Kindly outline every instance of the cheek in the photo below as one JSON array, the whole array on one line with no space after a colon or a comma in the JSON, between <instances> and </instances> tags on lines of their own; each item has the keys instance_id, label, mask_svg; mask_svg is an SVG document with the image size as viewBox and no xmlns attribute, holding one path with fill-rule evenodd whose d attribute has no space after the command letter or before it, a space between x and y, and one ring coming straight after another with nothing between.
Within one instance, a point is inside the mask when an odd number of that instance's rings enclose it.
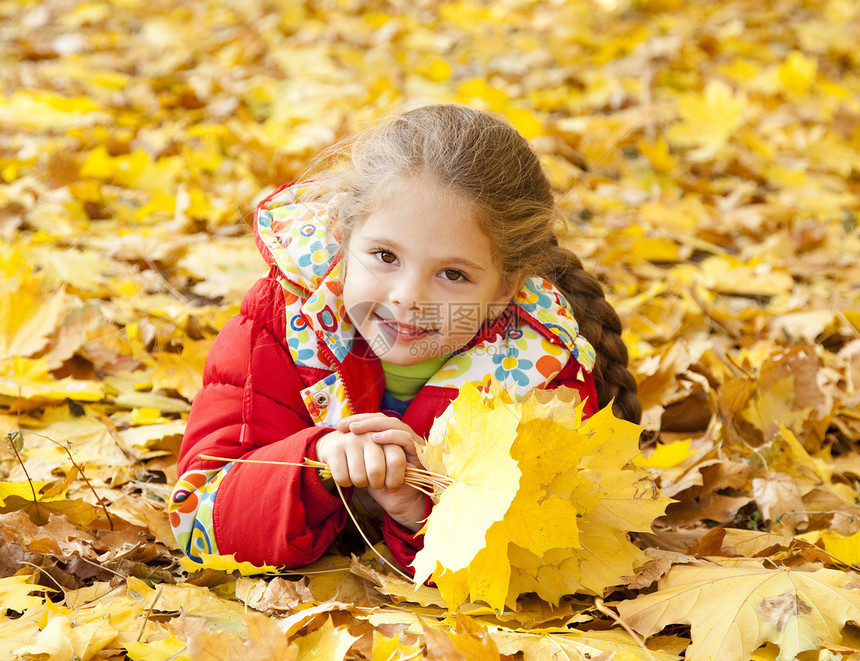
<instances>
[{"instance_id":1,"label":"cheek","mask_svg":"<svg viewBox=\"0 0 860 661\"><path fill-rule=\"evenodd\" d=\"M442 319L442 327L449 337L455 337L466 341L475 335L481 325L486 314L485 307L477 296L447 301L439 307Z\"/></svg>"},{"instance_id":2,"label":"cheek","mask_svg":"<svg viewBox=\"0 0 860 661\"><path fill-rule=\"evenodd\" d=\"M362 325L367 319L378 299L378 294L373 286L379 284L372 274L368 274L361 264L353 264L353 269L347 271L344 281L342 295L347 314L354 324Z\"/></svg>"}]
</instances>

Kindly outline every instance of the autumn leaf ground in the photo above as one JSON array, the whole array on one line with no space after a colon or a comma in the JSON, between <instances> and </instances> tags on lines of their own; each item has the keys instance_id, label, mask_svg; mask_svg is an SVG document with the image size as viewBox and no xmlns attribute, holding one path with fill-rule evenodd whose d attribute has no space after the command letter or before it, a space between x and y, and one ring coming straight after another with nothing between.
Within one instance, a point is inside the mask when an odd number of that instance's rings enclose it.
<instances>
[{"instance_id":1,"label":"autumn leaf ground","mask_svg":"<svg viewBox=\"0 0 860 661\"><path fill-rule=\"evenodd\" d=\"M654 658L739 659L856 658L858 605L860 437L860 50L860 6L851 0L718 1L418 2L94 2L1 0L0 16L0 431L9 434L0 461L0 658L301 658L339 659ZM632 538L652 560L600 599L576 594L553 609L536 599L522 599L518 612L493 612L477 603L448 614L431 587L414 593L365 556L341 551L298 573L258 579L215 568L190 574L183 568L164 513L185 421L211 341L264 267L249 235L248 218L260 193L299 177L314 155L338 138L406 102L462 101L507 116L540 152L567 220L564 241L600 276L622 317L644 408L643 466L675 501L649 532Z\"/></svg>"}]
</instances>

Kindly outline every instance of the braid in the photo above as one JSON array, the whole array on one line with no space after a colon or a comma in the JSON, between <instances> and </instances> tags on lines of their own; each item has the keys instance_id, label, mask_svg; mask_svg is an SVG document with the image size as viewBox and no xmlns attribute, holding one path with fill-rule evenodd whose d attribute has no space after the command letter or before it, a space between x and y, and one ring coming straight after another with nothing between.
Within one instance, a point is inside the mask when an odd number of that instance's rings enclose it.
<instances>
[{"instance_id":1,"label":"braid","mask_svg":"<svg viewBox=\"0 0 860 661\"><path fill-rule=\"evenodd\" d=\"M552 239L550 251L550 272L544 275L561 290L571 305L581 333L595 347L596 357L595 366L593 371L598 395L598 405L604 407L614 398L613 410L616 415L637 424L641 417L641 406L637 396L637 384L633 375L628 368L628 351L621 337L621 322L617 313L606 299L601 284L594 275L586 271L578 257L570 251L557 244L557 239Z\"/></svg>"}]
</instances>

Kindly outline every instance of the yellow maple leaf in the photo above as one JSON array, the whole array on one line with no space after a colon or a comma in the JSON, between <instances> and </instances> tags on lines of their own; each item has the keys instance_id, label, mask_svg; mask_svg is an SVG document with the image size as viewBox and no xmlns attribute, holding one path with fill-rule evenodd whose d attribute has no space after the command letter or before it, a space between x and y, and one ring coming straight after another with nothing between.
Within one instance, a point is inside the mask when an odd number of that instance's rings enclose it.
<instances>
[{"instance_id":1,"label":"yellow maple leaf","mask_svg":"<svg viewBox=\"0 0 860 661\"><path fill-rule=\"evenodd\" d=\"M530 140L544 133L543 123L541 119L531 111L518 106L504 90L488 85L485 79L475 78L466 81L460 84L458 90L459 95L464 101L475 102L485 105L491 111L504 114L523 137Z\"/></svg>"},{"instance_id":2,"label":"yellow maple leaf","mask_svg":"<svg viewBox=\"0 0 860 661\"><path fill-rule=\"evenodd\" d=\"M45 358L31 359L17 357L10 360L0 361L0 395L28 400L61 402L70 399L78 401L94 402L103 399L105 392L104 384L98 381L80 380L69 377L57 379L50 375Z\"/></svg>"},{"instance_id":3,"label":"yellow maple leaf","mask_svg":"<svg viewBox=\"0 0 860 661\"><path fill-rule=\"evenodd\" d=\"M609 659L615 661L678 661L678 656L650 648L646 652L642 645L628 633L614 629L603 631L581 631L561 627L540 629L530 628L526 631L509 631L503 629L494 633L493 638L501 655L510 655L516 652L522 652L526 661L576 659Z\"/></svg>"},{"instance_id":4,"label":"yellow maple leaf","mask_svg":"<svg viewBox=\"0 0 860 661\"><path fill-rule=\"evenodd\" d=\"M37 265L40 270L40 274L47 284L54 287L64 284L69 285L79 290L100 293L107 292L104 284L109 274L116 270L115 266L94 250L77 250L66 248L59 249L47 246L37 246L27 251L27 258Z\"/></svg>"},{"instance_id":5,"label":"yellow maple leaf","mask_svg":"<svg viewBox=\"0 0 860 661\"><path fill-rule=\"evenodd\" d=\"M0 579L0 615L8 610L23 612L31 607L44 604L44 596L33 596L34 592L45 593L53 589L29 583L31 576L23 575L15 575Z\"/></svg>"},{"instance_id":6,"label":"yellow maple leaf","mask_svg":"<svg viewBox=\"0 0 860 661\"><path fill-rule=\"evenodd\" d=\"M410 645L404 644L397 636L389 638L383 635L378 631L374 629L373 636L373 644L371 661L390 661L393 659L416 658L420 655L421 644L417 642Z\"/></svg>"},{"instance_id":7,"label":"yellow maple leaf","mask_svg":"<svg viewBox=\"0 0 860 661\"><path fill-rule=\"evenodd\" d=\"M12 618L0 613L0 657L5 659L20 658L16 656L16 650L35 639L40 633L39 621L41 621L43 608L34 607L27 610L21 617Z\"/></svg>"},{"instance_id":8,"label":"yellow maple leaf","mask_svg":"<svg viewBox=\"0 0 860 661\"><path fill-rule=\"evenodd\" d=\"M778 69L779 79L790 94L797 96L803 96L807 94L815 79L817 71L817 61L804 55L796 51L791 53L787 59Z\"/></svg>"},{"instance_id":9,"label":"yellow maple leaf","mask_svg":"<svg viewBox=\"0 0 860 661\"><path fill-rule=\"evenodd\" d=\"M428 659L442 659L478 661L499 661L500 657L494 638L476 622L459 612L456 618L456 625L454 629L432 627L422 622L422 626Z\"/></svg>"},{"instance_id":10,"label":"yellow maple leaf","mask_svg":"<svg viewBox=\"0 0 860 661\"><path fill-rule=\"evenodd\" d=\"M126 647L126 652L129 658L133 661L162 661L165 659L171 659L175 661L190 661L191 658L186 651L186 643L180 640L174 635L171 632L168 637L163 639L148 642L134 641L129 643Z\"/></svg>"},{"instance_id":11,"label":"yellow maple leaf","mask_svg":"<svg viewBox=\"0 0 860 661\"><path fill-rule=\"evenodd\" d=\"M219 661L223 659L265 659L271 661L295 661L300 658L299 648L288 640L275 623L270 618L254 613L250 613L244 616L245 634L241 638L234 633L226 631L201 632L191 637L188 643L188 650L192 659L196 661ZM318 656L314 654L303 657L329 661L335 657L322 654ZM336 661L342 661L342 656Z\"/></svg>"},{"instance_id":12,"label":"yellow maple leaf","mask_svg":"<svg viewBox=\"0 0 860 661\"><path fill-rule=\"evenodd\" d=\"M456 488L459 479L450 469L458 464L465 449L461 426L473 424L480 412L480 424L470 427L478 433L469 440L480 444L495 421L517 421L516 435L507 454L482 456L481 476L493 471L494 460L507 466L512 456L521 475L514 495L501 509L498 502L487 527L488 517L481 517L472 532L469 548L462 545L459 528L481 514L484 503L460 486L456 492L447 487L440 499L449 509L437 520L435 508L426 525L434 534L417 557L424 571L436 567L431 574L449 608L468 600L481 600L498 609L515 602L519 594L532 591L554 604L564 595L583 590L599 594L644 561L644 555L626 538L627 531L648 530L652 521L663 513L668 502L645 471L631 466L638 453L639 426L616 418L608 407L583 423L581 405L564 389L535 394L516 404L503 400L503 392L482 399L472 386L465 387L430 436L434 471L448 469ZM425 574L416 571L418 581Z\"/></svg>"},{"instance_id":13,"label":"yellow maple leaf","mask_svg":"<svg viewBox=\"0 0 860 661\"><path fill-rule=\"evenodd\" d=\"M77 659L88 661L116 640L119 630L104 618L96 621L79 621L73 616L66 617L58 616L52 618L31 643L15 650L16 655L47 655L50 659L67 660Z\"/></svg>"},{"instance_id":14,"label":"yellow maple leaf","mask_svg":"<svg viewBox=\"0 0 860 661\"><path fill-rule=\"evenodd\" d=\"M298 646L298 654L296 658L307 659L317 659L321 661L343 661L348 650L359 637L349 633L346 627L335 627L330 619L327 619L323 626L305 636L295 639L294 643Z\"/></svg>"},{"instance_id":15,"label":"yellow maple leaf","mask_svg":"<svg viewBox=\"0 0 860 661\"><path fill-rule=\"evenodd\" d=\"M236 602L223 599L211 590L188 583L182 583L177 585L160 585L161 595L157 602L157 610L172 611L170 610L182 611L189 616L205 618L210 624L217 628L235 635L246 636L246 607ZM128 580L128 593L138 600L142 597L143 603L152 604L157 592L141 580L129 575Z\"/></svg>"},{"instance_id":16,"label":"yellow maple leaf","mask_svg":"<svg viewBox=\"0 0 860 661\"><path fill-rule=\"evenodd\" d=\"M747 659L757 647L769 641L780 647L778 661L789 661L805 650L817 649L823 645L839 643L839 633L849 619L857 622L860 615L860 594L846 587L853 580L850 575L836 570L820 569L813 572L794 571L788 568L766 569L759 567L699 567L675 565L661 582L657 592L617 604L619 612L626 623L642 635L650 636L670 624L689 624L692 628L692 643L685 654L687 658L706 660L729 659Z\"/></svg>"},{"instance_id":17,"label":"yellow maple leaf","mask_svg":"<svg viewBox=\"0 0 860 661\"><path fill-rule=\"evenodd\" d=\"M206 358L212 343L211 339L196 341L186 339L182 347L181 353L163 352L156 352L151 355L156 364L152 372L153 390L174 390L190 401L202 387L202 376Z\"/></svg>"},{"instance_id":18,"label":"yellow maple leaf","mask_svg":"<svg viewBox=\"0 0 860 661\"><path fill-rule=\"evenodd\" d=\"M485 545L485 534L490 525L502 518L516 493L521 474L514 459L510 455L510 448L515 436L519 418L506 409L500 408L495 411L484 404L480 393L471 383L466 383L451 406L457 421L457 431L446 439L451 451L448 475L454 482L442 495L425 527L424 548L417 554L413 564L416 582L423 583L436 571L437 564L450 572L465 568ZM463 516L462 506L465 502L469 502L469 517ZM440 442L428 441L429 446Z\"/></svg>"},{"instance_id":19,"label":"yellow maple leaf","mask_svg":"<svg viewBox=\"0 0 860 661\"><path fill-rule=\"evenodd\" d=\"M238 571L243 576L270 573L277 573L278 567L267 565L257 566L249 562L237 561L234 554L226 555L218 555L202 553L198 555L201 557L202 562L196 562L186 557L179 558L180 565L188 571L198 571L202 569L211 569L229 572Z\"/></svg>"},{"instance_id":20,"label":"yellow maple leaf","mask_svg":"<svg viewBox=\"0 0 860 661\"><path fill-rule=\"evenodd\" d=\"M635 465L639 467L660 469L671 468L677 466L695 453L690 449L691 439L687 439L665 444L661 443L656 446L651 454L647 457L638 457L634 458Z\"/></svg>"},{"instance_id":21,"label":"yellow maple leaf","mask_svg":"<svg viewBox=\"0 0 860 661\"><path fill-rule=\"evenodd\" d=\"M587 515L580 522L580 549L553 549L539 557L519 547L512 546L509 553L512 570L511 586L507 603L512 604L518 594L534 592L542 599L551 604L557 604L564 595L583 592L599 595L608 587L619 584L624 576L632 575L635 569L646 562L647 558L641 550L629 541L625 531L611 528Z\"/></svg>"},{"instance_id":22,"label":"yellow maple leaf","mask_svg":"<svg viewBox=\"0 0 860 661\"><path fill-rule=\"evenodd\" d=\"M1 284L0 292L0 360L21 356L31 356L46 346L49 336L61 321L65 310L65 294L62 290L51 293L46 291L40 278L30 276L28 270L16 276L12 275ZM7 255L0 255L5 260ZM14 254L8 257L14 259Z\"/></svg>"},{"instance_id":23,"label":"yellow maple leaf","mask_svg":"<svg viewBox=\"0 0 860 661\"><path fill-rule=\"evenodd\" d=\"M61 130L91 125L110 121L110 116L90 99L85 97L65 97L48 91L19 89L11 97L5 98L0 97L0 122L31 130Z\"/></svg>"},{"instance_id":24,"label":"yellow maple leaf","mask_svg":"<svg viewBox=\"0 0 860 661\"><path fill-rule=\"evenodd\" d=\"M681 146L696 146L699 147L688 155L690 159L704 161L712 160L726 144L733 134L743 125L749 104L746 95L742 93L734 94L728 84L715 80L708 82L702 95L692 93L681 96L678 100L678 106L681 122L671 127L667 134L670 141Z\"/></svg>"},{"instance_id":25,"label":"yellow maple leaf","mask_svg":"<svg viewBox=\"0 0 860 661\"><path fill-rule=\"evenodd\" d=\"M16 496L25 500L32 500L34 489L38 502L47 502L61 500L65 499L66 493L65 488L52 495L43 495L42 490L49 485L56 485L56 482L38 481L30 481L12 482L4 481L0 483L0 506L5 505L5 500L11 496Z\"/></svg>"},{"instance_id":26,"label":"yellow maple leaf","mask_svg":"<svg viewBox=\"0 0 860 661\"><path fill-rule=\"evenodd\" d=\"M844 563L856 565L860 563L860 531L854 533L846 536L829 530L820 530L801 534L796 537L814 544L819 541L823 543L825 550Z\"/></svg>"}]
</instances>

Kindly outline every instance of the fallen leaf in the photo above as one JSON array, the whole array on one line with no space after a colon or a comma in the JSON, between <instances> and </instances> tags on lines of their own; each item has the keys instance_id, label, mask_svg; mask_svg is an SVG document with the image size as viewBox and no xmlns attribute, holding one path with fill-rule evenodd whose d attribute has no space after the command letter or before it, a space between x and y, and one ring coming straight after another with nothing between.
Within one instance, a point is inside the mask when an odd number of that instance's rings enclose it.
<instances>
[{"instance_id":1,"label":"fallen leaf","mask_svg":"<svg viewBox=\"0 0 860 661\"><path fill-rule=\"evenodd\" d=\"M687 652L687 657L699 659L748 658L756 648L768 641L779 646L779 661L794 659L802 651L814 649L838 636L846 621L860 618L860 597L847 587L851 579L842 572L824 569L813 572L799 572L786 569L759 569L675 566L661 583L657 592L616 604L623 620L643 636L650 636L670 624L691 624L693 641ZM827 610L815 606L828 603Z\"/></svg>"},{"instance_id":2,"label":"fallen leaf","mask_svg":"<svg viewBox=\"0 0 860 661\"><path fill-rule=\"evenodd\" d=\"M227 632L209 633L199 633L191 637L188 643L188 652L192 661L222 661L246 659L252 659L263 661L294 661L300 658L300 649L286 637L271 620L261 615L250 613L244 617L246 637L242 639Z\"/></svg>"},{"instance_id":3,"label":"fallen leaf","mask_svg":"<svg viewBox=\"0 0 860 661\"><path fill-rule=\"evenodd\" d=\"M236 598L255 610L266 612L290 611L296 609L302 603L313 601L313 596L305 583L301 581L289 581L276 576L272 581L241 579L237 581L235 590Z\"/></svg>"},{"instance_id":4,"label":"fallen leaf","mask_svg":"<svg viewBox=\"0 0 860 661\"><path fill-rule=\"evenodd\" d=\"M24 575L18 575L0 578L0 608L3 614L10 610L22 613L31 607L41 605L44 600L44 596L33 596L33 593L44 593L52 590L43 586L30 583L31 577Z\"/></svg>"},{"instance_id":5,"label":"fallen leaf","mask_svg":"<svg viewBox=\"0 0 860 661\"><path fill-rule=\"evenodd\" d=\"M515 496L521 474L514 459L510 455L510 448L515 438L518 418L505 411L493 416L493 410L485 406L478 390L469 383L462 388L462 395L450 405L457 420L457 432L446 440L451 450L448 476L454 481L443 493L424 527L424 544L413 564L416 583L424 583L440 566L449 571L457 571L465 568L485 545L485 532L493 523L501 519ZM462 502L468 502L471 515L467 517L462 516ZM428 445L440 444L441 440L428 441Z\"/></svg>"},{"instance_id":6,"label":"fallen leaf","mask_svg":"<svg viewBox=\"0 0 860 661\"><path fill-rule=\"evenodd\" d=\"M308 635L295 639L299 652L298 658L312 658L321 661L343 661L350 648L358 638L350 634L345 627L336 627L332 624L331 619L327 619L323 625Z\"/></svg>"}]
</instances>

